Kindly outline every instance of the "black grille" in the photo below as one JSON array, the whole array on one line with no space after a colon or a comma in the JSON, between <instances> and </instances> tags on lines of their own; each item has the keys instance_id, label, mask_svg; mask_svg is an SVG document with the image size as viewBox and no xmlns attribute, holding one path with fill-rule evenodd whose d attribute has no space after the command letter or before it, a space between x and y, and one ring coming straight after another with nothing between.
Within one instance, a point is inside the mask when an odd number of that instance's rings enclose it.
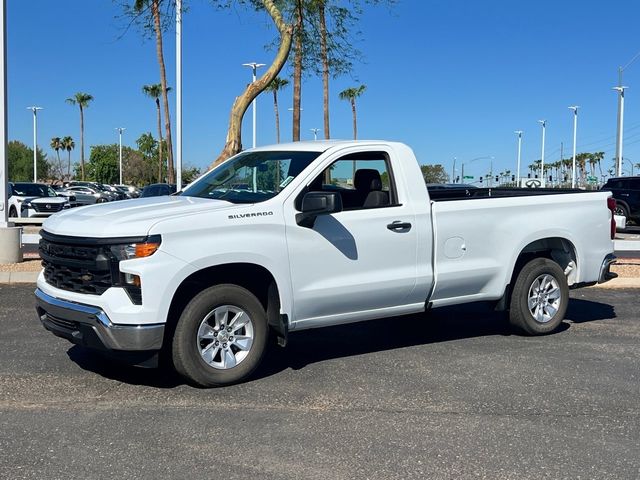
<instances>
[{"instance_id":1,"label":"black grille","mask_svg":"<svg viewBox=\"0 0 640 480\"><path fill-rule=\"evenodd\" d=\"M125 288L134 304L142 304L140 287L124 284L119 268L119 261L109 248L114 244L135 243L145 240L140 238L112 239L94 239L54 235L42 230L39 251L42 262L46 282L53 286L61 289L78 293L100 295L109 288L115 286Z\"/></svg>"},{"instance_id":2,"label":"black grille","mask_svg":"<svg viewBox=\"0 0 640 480\"><path fill-rule=\"evenodd\" d=\"M63 209L64 203L33 203L32 201L31 205L36 212L41 213L53 213L61 211Z\"/></svg>"},{"instance_id":3,"label":"black grille","mask_svg":"<svg viewBox=\"0 0 640 480\"><path fill-rule=\"evenodd\" d=\"M106 246L75 245L55 242L43 238L40 242L39 250L44 270L44 275L47 283L61 289L81 293L99 295L115 284L113 272L117 269L117 260L111 255Z\"/></svg>"}]
</instances>

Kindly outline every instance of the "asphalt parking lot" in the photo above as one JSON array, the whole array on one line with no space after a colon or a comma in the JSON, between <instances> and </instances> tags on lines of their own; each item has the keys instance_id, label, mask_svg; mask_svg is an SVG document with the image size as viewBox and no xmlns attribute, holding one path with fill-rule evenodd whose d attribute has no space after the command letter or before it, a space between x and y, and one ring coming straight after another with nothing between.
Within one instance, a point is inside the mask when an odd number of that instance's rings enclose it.
<instances>
[{"instance_id":1,"label":"asphalt parking lot","mask_svg":"<svg viewBox=\"0 0 640 480\"><path fill-rule=\"evenodd\" d=\"M311 479L477 479L640 479L640 322L637 304L639 290L584 289L575 292L560 333L545 337L531 338L512 335L503 317L480 305L441 309L426 315L388 319L294 334L287 349L274 349L257 375L248 383L217 390L193 389L168 371L135 369L112 364L46 332L40 325L31 306L33 286L0 286L0 479L140 478Z\"/></svg>"}]
</instances>

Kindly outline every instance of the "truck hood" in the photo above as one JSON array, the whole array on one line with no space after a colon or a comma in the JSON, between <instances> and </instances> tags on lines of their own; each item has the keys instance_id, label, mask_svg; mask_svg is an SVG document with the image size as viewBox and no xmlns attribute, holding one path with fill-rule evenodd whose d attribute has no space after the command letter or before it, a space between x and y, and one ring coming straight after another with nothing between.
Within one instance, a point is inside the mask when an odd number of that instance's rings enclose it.
<instances>
[{"instance_id":1,"label":"truck hood","mask_svg":"<svg viewBox=\"0 0 640 480\"><path fill-rule=\"evenodd\" d=\"M205 199L194 197L170 196L162 196L118 201L93 205L71 209L48 218L43 224L44 230L53 234L73 236L101 238L138 236L147 235L153 225L164 220L219 209L232 209L240 206L225 201Z\"/></svg>"}]
</instances>

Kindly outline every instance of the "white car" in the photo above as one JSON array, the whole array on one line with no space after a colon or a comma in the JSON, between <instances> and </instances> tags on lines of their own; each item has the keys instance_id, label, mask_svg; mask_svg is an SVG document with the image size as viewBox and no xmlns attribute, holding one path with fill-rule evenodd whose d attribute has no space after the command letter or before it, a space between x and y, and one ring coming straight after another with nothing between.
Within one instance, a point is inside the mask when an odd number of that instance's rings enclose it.
<instances>
[{"instance_id":1,"label":"white car","mask_svg":"<svg viewBox=\"0 0 640 480\"><path fill-rule=\"evenodd\" d=\"M191 382L203 386L220 386L246 379L262 360L271 330L284 346L290 332L385 317L390 338L411 334L398 316L418 313L433 308L481 301L492 302L496 309L507 310L514 328L528 335L545 335L558 329L570 301L569 289L605 282L616 276L612 271L615 203L610 192L491 188L428 190L412 149L400 143L380 141L314 141L255 148L236 155L199 178L177 196L152 197L90 206L56 215L44 221L40 251L44 269L37 279L36 297L38 316L46 329L74 343L125 357L135 363L151 366L164 349L178 372Z\"/></svg>"},{"instance_id":2,"label":"white car","mask_svg":"<svg viewBox=\"0 0 640 480\"><path fill-rule=\"evenodd\" d=\"M13 218L46 217L70 207L70 201L73 201L72 197L58 195L49 185L37 183L23 182L17 182L15 183L9 183L8 195L9 217Z\"/></svg>"}]
</instances>

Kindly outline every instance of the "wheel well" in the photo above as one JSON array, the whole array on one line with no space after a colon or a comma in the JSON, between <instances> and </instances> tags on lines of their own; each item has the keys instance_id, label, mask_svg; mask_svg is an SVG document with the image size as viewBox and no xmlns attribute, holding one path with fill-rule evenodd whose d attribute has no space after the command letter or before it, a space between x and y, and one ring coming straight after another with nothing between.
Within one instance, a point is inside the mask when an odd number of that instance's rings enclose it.
<instances>
[{"instance_id":1,"label":"wheel well","mask_svg":"<svg viewBox=\"0 0 640 480\"><path fill-rule=\"evenodd\" d=\"M624 200L614 199L617 205L618 204L619 204L624 207L627 211L628 212L630 212L630 209L628 204Z\"/></svg>"},{"instance_id":2,"label":"wheel well","mask_svg":"<svg viewBox=\"0 0 640 480\"><path fill-rule=\"evenodd\" d=\"M208 267L192 274L183 281L174 294L169 310L167 320L167 327L165 331L165 343L172 338L175 327L182 311L193 297L205 289L217 284L233 284L244 288L254 294L269 314L279 314L279 295L276 282L271 273L265 268L255 264L238 263Z\"/></svg>"},{"instance_id":3,"label":"wheel well","mask_svg":"<svg viewBox=\"0 0 640 480\"><path fill-rule=\"evenodd\" d=\"M576 282L577 264L577 260L575 247L572 242L566 239L558 237L551 237L534 241L527 245L520 253L516 261L509 284L506 286L504 295L498 302L496 309L501 310L507 309L510 302L510 299L512 286L523 267L530 261L536 258L547 258L555 262L562 268L566 275L568 284L571 285Z\"/></svg>"}]
</instances>

